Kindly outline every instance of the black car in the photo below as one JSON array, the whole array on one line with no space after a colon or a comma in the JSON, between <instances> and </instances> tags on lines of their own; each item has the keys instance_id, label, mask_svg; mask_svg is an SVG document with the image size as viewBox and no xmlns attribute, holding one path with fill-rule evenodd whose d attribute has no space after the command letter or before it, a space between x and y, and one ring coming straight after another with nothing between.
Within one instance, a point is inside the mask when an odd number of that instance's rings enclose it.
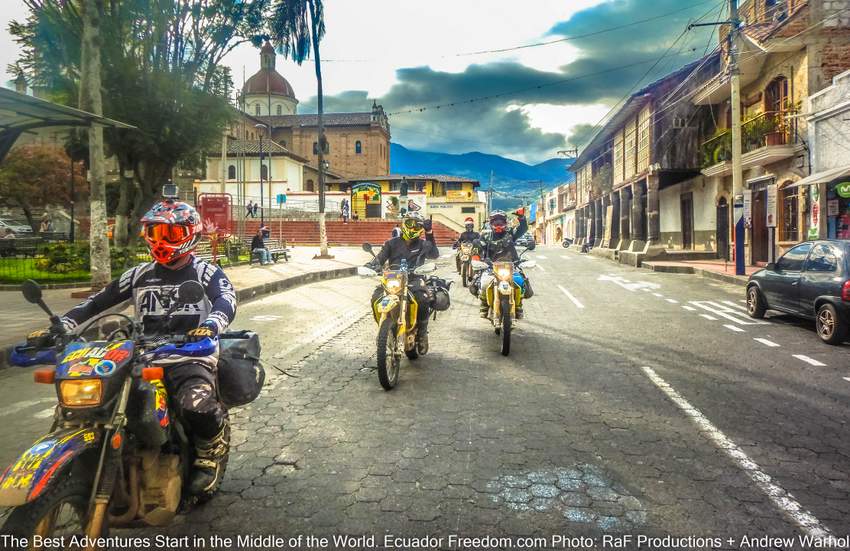
<instances>
[{"instance_id":1,"label":"black car","mask_svg":"<svg viewBox=\"0 0 850 551\"><path fill-rule=\"evenodd\" d=\"M535 242L533 235L529 233L526 233L516 240L515 244L518 246L527 247L532 246Z\"/></svg>"},{"instance_id":2,"label":"black car","mask_svg":"<svg viewBox=\"0 0 850 551\"><path fill-rule=\"evenodd\" d=\"M749 315L754 318L763 318L767 310L775 310L808 319L814 319L819 337L828 344L840 344L848 334L848 322L850 318L850 241L840 240L807 241L795 246L774 262L750 276L747 286L747 307Z\"/></svg>"}]
</instances>

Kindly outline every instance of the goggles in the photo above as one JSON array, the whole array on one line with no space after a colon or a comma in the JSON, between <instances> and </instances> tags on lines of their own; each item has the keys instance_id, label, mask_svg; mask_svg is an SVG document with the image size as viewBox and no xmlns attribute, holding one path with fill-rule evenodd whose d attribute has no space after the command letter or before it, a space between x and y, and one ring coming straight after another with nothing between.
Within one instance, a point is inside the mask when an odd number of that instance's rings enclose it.
<instances>
[{"instance_id":1,"label":"goggles","mask_svg":"<svg viewBox=\"0 0 850 551\"><path fill-rule=\"evenodd\" d=\"M162 242L177 245L185 241L190 235L190 228L187 226L172 224L151 224L144 227L145 236L148 240Z\"/></svg>"},{"instance_id":2,"label":"goggles","mask_svg":"<svg viewBox=\"0 0 850 551\"><path fill-rule=\"evenodd\" d=\"M415 219L405 219L403 223L404 227L408 229L413 229L422 228L422 222L419 221Z\"/></svg>"},{"instance_id":3,"label":"goggles","mask_svg":"<svg viewBox=\"0 0 850 551\"><path fill-rule=\"evenodd\" d=\"M491 221L491 225L494 230L498 229L502 229L501 230L505 229L507 225L505 221L499 220L497 220L492 222Z\"/></svg>"}]
</instances>

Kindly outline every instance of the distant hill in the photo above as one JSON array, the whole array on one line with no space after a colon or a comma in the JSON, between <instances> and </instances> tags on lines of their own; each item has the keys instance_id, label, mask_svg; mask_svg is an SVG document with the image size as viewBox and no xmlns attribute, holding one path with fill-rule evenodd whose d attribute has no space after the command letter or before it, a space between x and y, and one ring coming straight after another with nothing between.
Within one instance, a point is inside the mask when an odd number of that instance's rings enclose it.
<instances>
[{"instance_id":1,"label":"distant hill","mask_svg":"<svg viewBox=\"0 0 850 551\"><path fill-rule=\"evenodd\" d=\"M469 177L480 181L482 190L488 187L492 170L494 187L497 193L494 199L494 208L513 208L521 202L520 195L529 196L539 192L540 188L550 189L556 185L572 180L573 176L567 169L572 163L571 159L554 158L535 165L531 165L496 155L477 152L458 154L419 151L406 148L399 144L391 143L390 168L391 173L410 174L448 174Z\"/></svg>"}]
</instances>

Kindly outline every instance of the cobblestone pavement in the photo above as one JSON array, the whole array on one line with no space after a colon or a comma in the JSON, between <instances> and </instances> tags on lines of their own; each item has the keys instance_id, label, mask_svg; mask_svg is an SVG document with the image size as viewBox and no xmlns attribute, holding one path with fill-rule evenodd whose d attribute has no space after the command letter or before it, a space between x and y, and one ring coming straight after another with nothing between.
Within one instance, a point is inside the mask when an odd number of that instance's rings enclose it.
<instances>
[{"instance_id":1,"label":"cobblestone pavement","mask_svg":"<svg viewBox=\"0 0 850 551\"><path fill-rule=\"evenodd\" d=\"M510 357L501 357L493 330L477 316L476 299L456 285L451 310L431 323L431 353L415 361L404 361L398 388L383 392L374 373L375 323L363 316L374 281L350 278L303 288L244 306L236 325L260 329L265 355L297 377L285 377L272 370L261 398L234 413L233 453L220 496L156 533L174 535L375 535L378 547L386 534L404 537L463 535L505 537L568 535L601 538L604 533L721 537L722 548L737 549L740 536L846 535L850 521L850 442L847 438L846 348L821 346L811 328L777 316L755 325L741 312L742 289L693 277L634 270L564 250L542 249L535 255L541 268L532 272L536 293L514 335ZM276 299L309 304L317 292L336 293L330 302L345 305L324 317L314 310L300 346L279 331L283 311Z\"/></svg>"}]
</instances>

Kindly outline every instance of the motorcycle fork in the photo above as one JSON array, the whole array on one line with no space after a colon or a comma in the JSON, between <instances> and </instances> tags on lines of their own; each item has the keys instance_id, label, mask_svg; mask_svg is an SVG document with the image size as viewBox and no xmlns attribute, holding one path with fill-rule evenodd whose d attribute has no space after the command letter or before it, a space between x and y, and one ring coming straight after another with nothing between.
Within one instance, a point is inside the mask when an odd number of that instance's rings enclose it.
<instances>
[{"instance_id":1,"label":"motorcycle fork","mask_svg":"<svg viewBox=\"0 0 850 551\"><path fill-rule=\"evenodd\" d=\"M130 375L125 380L115 409L111 421L103 427L105 431L97 469L94 478L92 496L89 503L89 520L86 527L86 532L90 543L84 551L96 551L95 542L101 536L111 497L114 490L122 454L124 428L127 422L126 411L133 380Z\"/></svg>"}]
</instances>

